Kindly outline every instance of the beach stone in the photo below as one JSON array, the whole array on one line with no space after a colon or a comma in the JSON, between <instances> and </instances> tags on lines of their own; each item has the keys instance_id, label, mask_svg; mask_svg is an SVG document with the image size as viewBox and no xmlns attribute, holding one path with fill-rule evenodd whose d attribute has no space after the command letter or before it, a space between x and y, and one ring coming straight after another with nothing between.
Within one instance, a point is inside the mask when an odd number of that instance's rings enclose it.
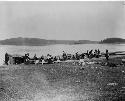
<instances>
[{"instance_id":1,"label":"beach stone","mask_svg":"<svg viewBox=\"0 0 125 101\"><path fill-rule=\"evenodd\" d=\"M118 85L118 83L109 83L106 85L114 86Z\"/></svg>"},{"instance_id":2,"label":"beach stone","mask_svg":"<svg viewBox=\"0 0 125 101\"><path fill-rule=\"evenodd\" d=\"M123 74L125 71L122 71Z\"/></svg>"},{"instance_id":3,"label":"beach stone","mask_svg":"<svg viewBox=\"0 0 125 101\"><path fill-rule=\"evenodd\" d=\"M125 59L122 59L122 62L125 62Z\"/></svg>"}]
</instances>

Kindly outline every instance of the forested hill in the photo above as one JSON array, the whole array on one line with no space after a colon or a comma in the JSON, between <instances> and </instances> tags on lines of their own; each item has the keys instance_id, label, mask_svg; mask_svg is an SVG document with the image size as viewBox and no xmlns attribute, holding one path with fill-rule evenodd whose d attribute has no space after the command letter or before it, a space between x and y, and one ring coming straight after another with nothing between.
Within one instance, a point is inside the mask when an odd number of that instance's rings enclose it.
<instances>
[{"instance_id":1,"label":"forested hill","mask_svg":"<svg viewBox=\"0 0 125 101\"><path fill-rule=\"evenodd\" d=\"M49 40L37 38L25 38L19 37L17 38L13 38L2 40L0 42L1 45L20 45L35 46L49 45L54 44L85 44L98 43L96 41L84 40L80 40L76 41L74 40Z\"/></svg>"},{"instance_id":2,"label":"forested hill","mask_svg":"<svg viewBox=\"0 0 125 101\"><path fill-rule=\"evenodd\" d=\"M103 40L99 43L125 43L125 39L121 38L108 38Z\"/></svg>"}]
</instances>

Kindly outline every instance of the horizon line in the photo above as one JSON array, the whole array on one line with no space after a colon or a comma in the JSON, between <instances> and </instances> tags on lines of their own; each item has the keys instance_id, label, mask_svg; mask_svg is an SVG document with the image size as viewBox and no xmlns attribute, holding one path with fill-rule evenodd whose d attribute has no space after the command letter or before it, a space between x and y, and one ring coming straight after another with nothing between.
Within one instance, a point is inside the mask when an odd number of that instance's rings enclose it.
<instances>
[{"instance_id":1,"label":"horizon line","mask_svg":"<svg viewBox=\"0 0 125 101\"><path fill-rule=\"evenodd\" d=\"M84 40L93 41L97 41L97 40L84 39L76 39L78 40L72 39L48 39L44 38L32 37L11 37L13 38L8 38L0 40L0 41L9 39L16 38L27 38L31 39L34 38L38 39L51 40L58 40L71 41L77 41ZM109 38L119 38L121 37L109 37L99 40L98 41L99 41ZM120 38L122 39L124 39L124 38Z\"/></svg>"}]
</instances>

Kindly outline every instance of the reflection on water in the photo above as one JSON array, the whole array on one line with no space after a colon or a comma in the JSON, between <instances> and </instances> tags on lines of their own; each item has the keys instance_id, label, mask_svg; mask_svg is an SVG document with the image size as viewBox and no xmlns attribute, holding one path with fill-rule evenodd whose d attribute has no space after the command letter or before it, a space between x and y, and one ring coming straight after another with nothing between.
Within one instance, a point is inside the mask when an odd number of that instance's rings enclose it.
<instances>
[{"instance_id":1,"label":"reflection on water","mask_svg":"<svg viewBox=\"0 0 125 101\"><path fill-rule=\"evenodd\" d=\"M86 52L88 50L95 49L99 49L104 52L106 48L107 49L110 51L125 51L125 44L80 44L78 45L57 45L41 46L12 46L4 45L0 45L1 49L0 47L0 65L4 64L3 63L4 57L4 55L7 51L10 54L19 54L24 55L26 53L30 53L30 57L33 57L35 53L38 57L42 55L47 55L48 53L54 55L58 55L62 54L62 51L66 51L65 52L73 54L77 52Z\"/></svg>"}]
</instances>

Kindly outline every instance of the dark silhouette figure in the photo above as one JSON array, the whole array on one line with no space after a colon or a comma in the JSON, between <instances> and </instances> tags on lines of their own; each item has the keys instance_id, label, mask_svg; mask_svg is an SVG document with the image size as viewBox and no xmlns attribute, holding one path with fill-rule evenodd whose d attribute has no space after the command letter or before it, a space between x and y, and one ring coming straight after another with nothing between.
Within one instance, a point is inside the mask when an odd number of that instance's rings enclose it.
<instances>
[{"instance_id":1,"label":"dark silhouette figure","mask_svg":"<svg viewBox=\"0 0 125 101\"><path fill-rule=\"evenodd\" d=\"M96 57L97 59L98 55L97 53L98 53L96 49L95 49L94 53L94 57Z\"/></svg>"},{"instance_id":2,"label":"dark silhouette figure","mask_svg":"<svg viewBox=\"0 0 125 101\"><path fill-rule=\"evenodd\" d=\"M26 55L25 53L24 59L24 63L27 64L30 59L29 57L29 53L27 53Z\"/></svg>"},{"instance_id":3,"label":"dark silhouette figure","mask_svg":"<svg viewBox=\"0 0 125 101\"><path fill-rule=\"evenodd\" d=\"M100 56L100 50L98 48L97 53L97 58L101 57Z\"/></svg>"},{"instance_id":4,"label":"dark silhouette figure","mask_svg":"<svg viewBox=\"0 0 125 101\"><path fill-rule=\"evenodd\" d=\"M86 56L89 58L89 51L87 50Z\"/></svg>"},{"instance_id":5,"label":"dark silhouette figure","mask_svg":"<svg viewBox=\"0 0 125 101\"><path fill-rule=\"evenodd\" d=\"M109 60L109 53L107 49L106 50L106 55L105 53L106 60Z\"/></svg>"},{"instance_id":6,"label":"dark silhouette figure","mask_svg":"<svg viewBox=\"0 0 125 101\"><path fill-rule=\"evenodd\" d=\"M65 61L67 58L67 56L65 52L63 50L63 60Z\"/></svg>"},{"instance_id":7,"label":"dark silhouette figure","mask_svg":"<svg viewBox=\"0 0 125 101\"><path fill-rule=\"evenodd\" d=\"M36 53L33 58L35 60L37 60L38 59L36 55Z\"/></svg>"},{"instance_id":8,"label":"dark silhouette figure","mask_svg":"<svg viewBox=\"0 0 125 101\"><path fill-rule=\"evenodd\" d=\"M53 63L52 58L53 57L49 54L47 54L47 62L48 64L52 64Z\"/></svg>"},{"instance_id":9,"label":"dark silhouette figure","mask_svg":"<svg viewBox=\"0 0 125 101\"><path fill-rule=\"evenodd\" d=\"M72 59L75 60L75 55L72 55Z\"/></svg>"},{"instance_id":10,"label":"dark silhouette figure","mask_svg":"<svg viewBox=\"0 0 125 101\"><path fill-rule=\"evenodd\" d=\"M8 65L9 57L8 53L6 53L5 56L5 64Z\"/></svg>"},{"instance_id":11,"label":"dark silhouette figure","mask_svg":"<svg viewBox=\"0 0 125 101\"><path fill-rule=\"evenodd\" d=\"M79 56L78 51L75 55L77 61L78 59L79 61Z\"/></svg>"},{"instance_id":12,"label":"dark silhouette figure","mask_svg":"<svg viewBox=\"0 0 125 101\"><path fill-rule=\"evenodd\" d=\"M93 58L93 50L90 50L89 53L89 57L90 59Z\"/></svg>"},{"instance_id":13,"label":"dark silhouette figure","mask_svg":"<svg viewBox=\"0 0 125 101\"><path fill-rule=\"evenodd\" d=\"M83 52L81 55L81 59L84 59L85 55Z\"/></svg>"},{"instance_id":14,"label":"dark silhouette figure","mask_svg":"<svg viewBox=\"0 0 125 101\"><path fill-rule=\"evenodd\" d=\"M98 56L100 54L100 50L98 48L97 54L98 52Z\"/></svg>"},{"instance_id":15,"label":"dark silhouette figure","mask_svg":"<svg viewBox=\"0 0 125 101\"><path fill-rule=\"evenodd\" d=\"M57 61L57 57L55 55L54 60L55 61Z\"/></svg>"}]
</instances>

